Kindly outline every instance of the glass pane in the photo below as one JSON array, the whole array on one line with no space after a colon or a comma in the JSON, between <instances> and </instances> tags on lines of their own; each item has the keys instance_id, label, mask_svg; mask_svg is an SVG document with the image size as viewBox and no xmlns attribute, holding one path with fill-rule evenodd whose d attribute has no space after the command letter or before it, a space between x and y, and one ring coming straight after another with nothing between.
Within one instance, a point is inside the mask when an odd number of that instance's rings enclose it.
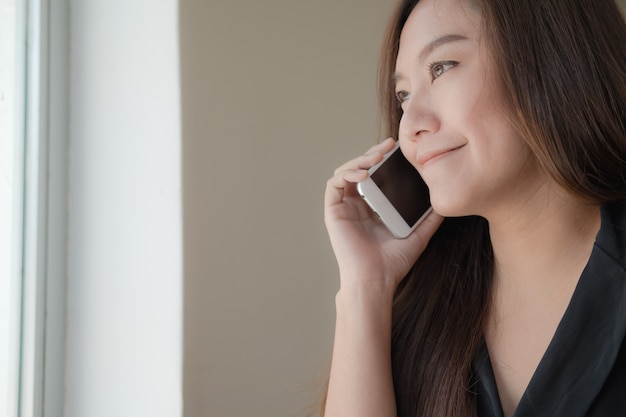
<instances>
[{"instance_id":1,"label":"glass pane","mask_svg":"<svg viewBox=\"0 0 626 417\"><path fill-rule=\"evenodd\" d=\"M14 263L17 258L16 250L19 246L15 241L15 204L21 193L16 194L14 173L15 139L14 121L15 113L14 88L15 84L15 69L16 19L15 0L0 0L0 417L8 417L14 414L17 397L18 337L17 330L18 326L17 307L19 302L15 272L19 270Z\"/></svg>"}]
</instances>

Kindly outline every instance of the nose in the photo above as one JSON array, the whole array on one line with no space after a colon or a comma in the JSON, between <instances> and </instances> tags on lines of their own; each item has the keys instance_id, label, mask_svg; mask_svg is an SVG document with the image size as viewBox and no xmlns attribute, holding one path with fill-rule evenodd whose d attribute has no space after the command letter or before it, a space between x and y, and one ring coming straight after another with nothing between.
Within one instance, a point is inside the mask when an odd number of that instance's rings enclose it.
<instances>
[{"instance_id":1,"label":"nose","mask_svg":"<svg viewBox=\"0 0 626 417\"><path fill-rule=\"evenodd\" d=\"M425 101L413 98L405 102L403 113L400 120L399 131L399 139L414 141L425 134L434 133L439 130L440 126L439 119L429 104Z\"/></svg>"}]
</instances>

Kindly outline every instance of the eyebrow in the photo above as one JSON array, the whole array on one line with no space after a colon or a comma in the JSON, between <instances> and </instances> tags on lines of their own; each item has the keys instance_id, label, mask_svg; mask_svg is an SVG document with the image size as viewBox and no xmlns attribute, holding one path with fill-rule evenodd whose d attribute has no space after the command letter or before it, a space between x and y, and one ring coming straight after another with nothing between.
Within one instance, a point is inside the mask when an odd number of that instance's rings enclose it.
<instances>
[{"instance_id":1,"label":"eyebrow","mask_svg":"<svg viewBox=\"0 0 626 417\"><path fill-rule=\"evenodd\" d=\"M432 41L425 46L420 53L418 57L421 62L437 48L443 45L448 43L460 41L469 39L467 37L459 34L447 34L436 39Z\"/></svg>"}]
</instances>

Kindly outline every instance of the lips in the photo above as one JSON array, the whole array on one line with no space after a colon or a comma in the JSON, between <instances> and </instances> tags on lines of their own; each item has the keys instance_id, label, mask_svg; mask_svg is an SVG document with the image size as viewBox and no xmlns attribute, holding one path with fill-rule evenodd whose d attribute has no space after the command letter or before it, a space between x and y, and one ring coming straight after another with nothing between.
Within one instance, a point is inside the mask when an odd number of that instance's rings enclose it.
<instances>
[{"instance_id":1,"label":"lips","mask_svg":"<svg viewBox=\"0 0 626 417\"><path fill-rule=\"evenodd\" d=\"M417 163L422 166L433 159L461 148L465 146L465 144L453 147L439 149L425 152L419 155L417 159Z\"/></svg>"}]
</instances>

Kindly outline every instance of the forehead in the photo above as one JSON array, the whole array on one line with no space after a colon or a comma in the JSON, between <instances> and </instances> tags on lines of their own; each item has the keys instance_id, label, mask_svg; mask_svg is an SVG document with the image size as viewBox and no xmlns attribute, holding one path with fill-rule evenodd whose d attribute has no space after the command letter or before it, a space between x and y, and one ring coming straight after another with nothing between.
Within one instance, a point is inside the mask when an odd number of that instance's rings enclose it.
<instances>
[{"instance_id":1,"label":"forehead","mask_svg":"<svg viewBox=\"0 0 626 417\"><path fill-rule=\"evenodd\" d=\"M481 34L480 15L477 9L468 5L466 1L460 0L420 0L410 14L401 32L398 57L398 64L407 59L415 60L417 53L438 39L450 35L457 35L472 40L478 40Z\"/></svg>"}]
</instances>

